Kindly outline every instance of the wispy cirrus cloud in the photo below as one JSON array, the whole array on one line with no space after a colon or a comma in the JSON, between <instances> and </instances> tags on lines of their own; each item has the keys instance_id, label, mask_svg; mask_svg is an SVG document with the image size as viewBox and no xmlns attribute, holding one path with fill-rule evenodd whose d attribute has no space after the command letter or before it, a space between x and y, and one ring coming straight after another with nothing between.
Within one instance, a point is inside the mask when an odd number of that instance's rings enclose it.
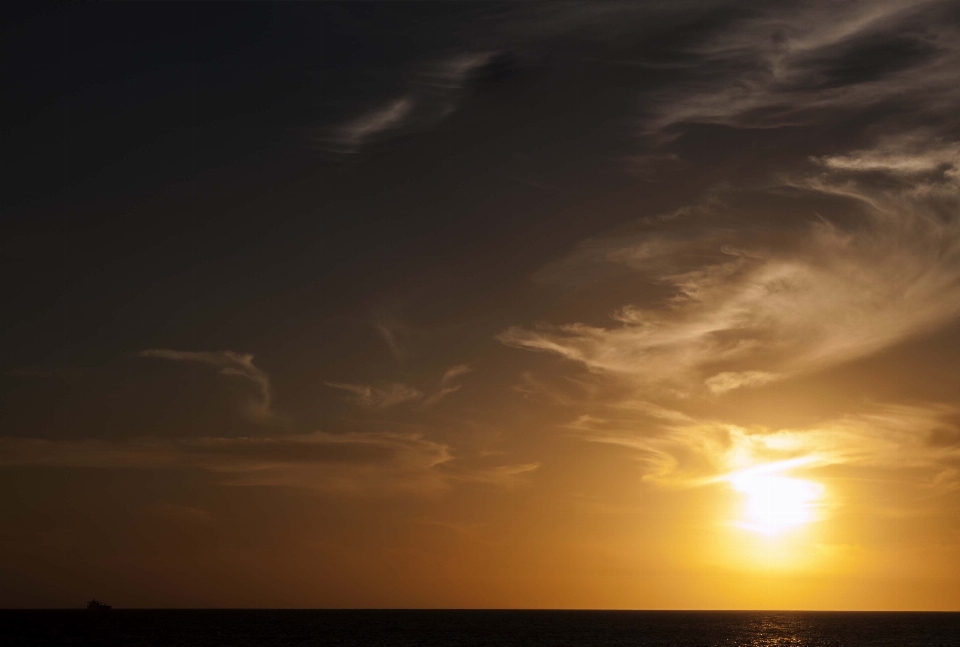
<instances>
[{"instance_id":1,"label":"wispy cirrus cloud","mask_svg":"<svg viewBox=\"0 0 960 647\"><path fill-rule=\"evenodd\" d=\"M424 404L428 406L435 404L449 395L455 393L461 389L461 384L453 383L456 379L474 370L467 363L450 367L444 374L435 390L425 399Z\"/></svg>"},{"instance_id":2,"label":"wispy cirrus cloud","mask_svg":"<svg viewBox=\"0 0 960 647\"><path fill-rule=\"evenodd\" d=\"M536 462L517 464L501 465L485 469L466 469L456 474L453 478L461 482L485 484L508 489L515 487L525 482L527 477L540 468L541 464Z\"/></svg>"},{"instance_id":3,"label":"wispy cirrus cloud","mask_svg":"<svg viewBox=\"0 0 960 647\"><path fill-rule=\"evenodd\" d=\"M958 28L950 2L933 0L913 3L890 1L835 3L770 3L756 7L756 11L686 49L687 64L712 73L695 76L661 94L642 130L647 134L662 132L680 124L717 124L741 128L765 128L813 123L824 115L851 114L887 102L908 106L918 115L947 114L955 105L959 94L951 72L960 62L960 49L957 45Z\"/></svg>"},{"instance_id":4,"label":"wispy cirrus cloud","mask_svg":"<svg viewBox=\"0 0 960 647\"><path fill-rule=\"evenodd\" d=\"M453 460L448 446L424 439L416 434L376 433L333 434L317 432L310 434L260 438L225 438L209 437L178 439L141 438L122 441L85 440L81 441L53 441L13 438L0 438L3 465L46 465L97 468L199 469L216 474L222 483L234 485L265 485L290 486L327 491L352 493L406 491L429 491L443 487L443 478L435 472L435 467Z\"/></svg>"},{"instance_id":5,"label":"wispy cirrus cloud","mask_svg":"<svg viewBox=\"0 0 960 647\"><path fill-rule=\"evenodd\" d=\"M956 168L951 146L937 144L927 158L917 153L893 152L888 144L878 151L862 151L821 161L832 172L784 179L782 185L844 200L860 215L854 223L842 226L823 220L810 221L802 235L776 246L756 241L748 232L729 231L699 234L700 243L662 238L655 243L615 237L602 245L602 261L648 272L650 282L671 288L669 298L642 307L627 305L612 315L617 325L606 327L578 323L509 328L497 337L507 345L561 355L594 371L619 375L649 386L659 385L687 395L699 392L704 385L715 394L766 383L865 356L955 320L960 314L960 192L953 178ZM939 169L940 174L926 179L928 190L919 192L914 181L879 187L863 174L883 172L895 179L902 174L907 159L909 168ZM700 253L684 259L685 251L699 243ZM712 252L704 241L717 241ZM897 159L896 165L877 161Z\"/></svg>"},{"instance_id":6,"label":"wispy cirrus cloud","mask_svg":"<svg viewBox=\"0 0 960 647\"><path fill-rule=\"evenodd\" d=\"M919 188L930 186L917 177L942 172L940 180L949 183L960 184L960 144L953 142L946 142L938 138L911 133L883 139L875 148L856 151L843 155L829 155L813 158L813 161L831 170L858 173L872 172L885 174L915 182L920 181Z\"/></svg>"},{"instance_id":7,"label":"wispy cirrus cloud","mask_svg":"<svg viewBox=\"0 0 960 647\"><path fill-rule=\"evenodd\" d=\"M437 123L455 111L461 100L463 91L471 79L500 74L512 65L512 59L508 53L495 51L476 51L460 53L414 67L409 74L408 91L402 96L384 102L380 105L363 111L357 116L326 131L319 138L325 147L339 153L357 153L367 144L395 132L426 127Z\"/></svg>"},{"instance_id":8,"label":"wispy cirrus cloud","mask_svg":"<svg viewBox=\"0 0 960 647\"><path fill-rule=\"evenodd\" d=\"M449 383L459 377L471 372L474 369L468 364L458 364L446 370L440 381L441 385Z\"/></svg>"},{"instance_id":9,"label":"wispy cirrus cloud","mask_svg":"<svg viewBox=\"0 0 960 647\"><path fill-rule=\"evenodd\" d=\"M327 386L351 393L353 402L361 406L377 409L388 408L408 401L422 399L423 393L417 389L402 383L392 383L377 387L369 385L331 382L323 382Z\"/></svg>"},{"instance_id":10,"label":"wispy cirrus cloud","mask_svg":"<svg viewBox=\"0 0 960 647\"><path fill-rule=\"evenodd\" d=\"M455 464L451 448L446 444L427 439L418 434L386 432L357 432L337 434L316 432L309 434L248 438L197 437L176 439L138 438L115 441L97 440L55 441L0 436L0 466L54 466L96 469L111 468L146 469L197 469L214 474L220 483L237 486L284 486L335 494L364 495L427 494L449 489L454 483L469 482L511 487L538 465L501 465L479 469Z\"/></svg>"},{"instance_id":11,"label":"wispy cirrus cloud","mask_svg":"<svg viewBox=\"0 0 960 647\"><path fill-rule=\"evenodd\" d=\"M390 130L397 129L404 125L411 115L415 106L415 100L409 96L405 96L392 101L380 107L365 113L353 120L339 127L331 139L343 147L344 151L355 151L369 140Z\"/></svg>"},{"instance_id":12,"label":"wispy cirrus cloud","mask_svg":"<svg viewBox=\"0 0 960 647\"><path fill-rule=\"evenodd\" d=\"M256 420L265 421L273 417L272 407L272 392L269 376L253 364L253 354L245 354L232 351L184 351L165 349L148 349L138 353L138 357L163 359L172 361L197 363L215 367L221 375L246 379L255 385L259 393L259 398L252 403L248 410L249 415Z\"/></svg>"},{"instance_id":13,"label":"wispy cirrus cloud","mask_svg":"<svg viewBox=\"0 0 960 647\"><path fill-rule=\"evenodd\" d=\"M773 470L814 469L836 466L843 466L895 471L934 493L960 489L960 429L956 424L958 411L955 406L939 404L915 404L911 405L872 405L861 411L805 428L773 429L761 426L741 426L708 419L696 418L677 412L671 417L648 414L646 420L631 418L625 419L583 415L567 425L567 430L585 441L622 446L635 451L646 480L670 487L697 487L722 481L729 473L766 466Z\"/></svg>"},{"instance_id":14,"label":"wispy cirrus cloud","mask_svg":"<svg viewBox=\"0 0 960 647\"><path fill-rule=\"evenodd\" d=\"M410 335L410 331L408 327L401 322L395 319L385 319L374 324L376 331L388 349L393 358L399 361L407 358L409 354L406 343Z\"/></svg>"},{"instance_id":15,"label":"wispy cirrus cloud","mask_svg":"<svg viewBox=\"0 0 960 647\"><path fill-rule=\"evenodd\" d=\"M366 384L358 384L334 382L323 382L326 386L348 392L352 395L350 399L356 404L365 407L375 409L383 409L395 406L406 402L421 401L427 406L435 404L447 396L460 390L461 385L453 382L459 377L472 371L471 367L466 364L460 364L452 367L446 371L434 389L426 392L404 383L388 383L377 386Z\"/></svg>"}]
</instances>

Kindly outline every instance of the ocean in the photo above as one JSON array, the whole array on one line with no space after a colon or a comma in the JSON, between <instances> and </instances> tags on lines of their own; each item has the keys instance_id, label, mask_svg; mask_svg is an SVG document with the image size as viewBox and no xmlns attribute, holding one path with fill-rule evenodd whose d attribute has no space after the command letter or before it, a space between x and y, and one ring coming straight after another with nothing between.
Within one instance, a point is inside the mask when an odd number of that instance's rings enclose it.
<instances>
[{"instance_id":1,"label":"ocean","mask_svg":"<svg viewBox=\"0 0 960 647\"><path fill-rule=\"evenodd\" d=\"M960 613L753 612L415 610L116 610L97 612L82 610L0 610L0 645L164 647L244 646L507 647L794 647L960 647Z\"/></svg>"}]
</instances>

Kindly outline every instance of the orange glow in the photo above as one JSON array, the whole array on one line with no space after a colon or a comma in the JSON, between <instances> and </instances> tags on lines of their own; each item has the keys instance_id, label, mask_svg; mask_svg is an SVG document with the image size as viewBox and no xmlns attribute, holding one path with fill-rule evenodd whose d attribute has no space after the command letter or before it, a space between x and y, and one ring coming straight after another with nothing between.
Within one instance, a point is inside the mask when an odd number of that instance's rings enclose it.
<instances>
[{"instance_id":1,"label":"orange glow","mask_svg":"<svg viewBox=\"0 0 960 647\"><path fill-rule=\"evenodd\" d=\"M960 610L960 82L960 1L638 2L574 0L554 3L263 3L228 15L211 3L0 3L4 59L0 319L0 606L71 607L96 597L119 607L399 607Z\"/></svg>"}]
</instances>

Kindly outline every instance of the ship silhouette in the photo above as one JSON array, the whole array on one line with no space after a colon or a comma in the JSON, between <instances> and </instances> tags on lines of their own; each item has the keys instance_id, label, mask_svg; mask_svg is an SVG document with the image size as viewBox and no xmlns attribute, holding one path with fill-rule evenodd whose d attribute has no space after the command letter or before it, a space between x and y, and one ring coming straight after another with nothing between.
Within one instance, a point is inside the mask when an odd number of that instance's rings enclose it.
<instances>
[{"instance_id":1,"label":"ship silhouette","mask_svg":"<svg viewBox=\"0 0 960 647\"><path fill-rule=\"evenodd\" d=\"M94 598L87 603L87 609L94 611L104 611L112 609L112 606L99 601Z\"/></svg>"}]
</instances>

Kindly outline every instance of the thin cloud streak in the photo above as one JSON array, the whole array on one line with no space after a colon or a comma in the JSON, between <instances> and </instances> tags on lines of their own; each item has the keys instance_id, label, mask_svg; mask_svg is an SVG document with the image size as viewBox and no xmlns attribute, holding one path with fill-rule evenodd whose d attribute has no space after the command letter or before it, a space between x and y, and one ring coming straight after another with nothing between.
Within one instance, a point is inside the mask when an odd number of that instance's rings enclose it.
<instances>
[{"instance_id":1,"label":"thin cloud streak","mask_svg":"<svg viewBox=\"0 0 960 647\"><path fill-rule=\"evenodd\" d=\"M499 51L482 51L464 53L415 67L410 75L413 80L405 95L387 102L336 127L321 136L321 142L332 151L347 154L358 154L364 146L391 133L413 128L422 128L435 125L454 112L462 99L464 89L471 77L486 66L496 63Z\"/></svg>"},{"instance_id":2,"label":"thin cloud streak","mask_svg":"<svg viewBox=\"0 0 960 647\"><path fill-rule=\"evenodd\" d=\"M460 364L452 367L445 372L435 389L427 395L419 389L403 383L391 383L381 386L335 382L323 382L326 386L348 392L352 394L351 401L360 406L375 409L384 409L408 402L422 400L425 406L432 406L447 396L460 390L462 385L452 383L458 378L472 371L471 367L466 364Z\"/></svg>"},{"instance_id":3,"label":"thin cloud streak","mask_svg":"<svg viewBox=\"0 0 960 647\"><path fill-rule=\"evenodd\" d=\"M138 353L138 357L163 359L180 362L188 362L204 364L217 368L222 375L242 378L250 381L258 388L260 398L249 409L250 417L260 421L267 421L275 416L271 410L272 402L272 391L269 376L253 364L253 354L245 354L232 351L181 351L166 349L148 349Z\"/></svg>"},{"instance_id":4,"label":"thin cloud streak","mask_svg":"<svg viewBox=\"0 0 960 647\"><path fill-rule=\"evenodd\" d=\"M374 324L377 332L390 352L394 359L399 361L407 358L408 353L397 337L404 336L409 336L409 331L401 323L394 321Z\"/></svg>"},{"instance_id":5,"label":"thin cloud streak","mask_svg":"<svg viewBox=\"0 0 960 647\"><path fill-rule=\"evenodd\" d=\"M428 406L435 404L450 394L458 392L461 388L461 385L449 386L441 387L429 396L423 403Z\"/></svg>"},{"instance_id":6,"label":"thin cloud streak","mask_svg":"<svg viewBox=\"0 0 960 647\"><path fill-rule=\"evenodd\" d=\"M3 465L49 465L92 468L176 469L192 468L214 473L222 483L230 485L294 486L314 490L358 494L376 492L431 491L442 487L442 480L433 469L452 459L448 446L426 440L415 434L367 433L332 434L316 432L311 434L261 438L208 438L169 439L145 438L114 442L95 440L73 441L52 441L11 438L0 438Z\"/></svg>"},{"instance_id":7,"label":"thin cloud streak","mask_svg":"<svg viewBox=\"0 0 960 647\"><path fill-rule=\"evenodd\" d=\"M365 114L353 121L341 127L333 139L343 147L345 151L354 152L368 140L389 130L401 127L409 117L415 105L414 100L410 97L403 97L393 101L382 107Z\"/></svg>"},{"instance_id":8,"label":"thin cloud streak","mask_svg":"<svg viewBox=\"0 0 960 647\"><path fill-rule=\"evenodd\" d=\"M388 384L382 387L376 387L369 385L354 384L333 382L323 382L327 386L353 394L352 401L361 406L376 409L382 409L392 407L405 402L422 398L422 392L408 385L400 383Z\"/></svg>"},{"instance_id":9,"label":"thin cloud streak","mask_svg":"<svg viewBox=\"0 0 960 647\"><path fill-rule=\"evenodd\" d=\"M460 364L450 368L446 371L441 379L441 384L446 384L458 377L467 374L473 370L469 364Z\"/></svg>"},{"instance_id":10,"label":"thin cloud streak","mask_svg":"<svg viewBox=\"0 0 960 647\"><path fill-rule=\"evenodd\" d=\"M429 494L448 490L452 484L463 482L513 487L538 465L501 465L483 469L469 468L456 464L450 447L417 434L386 432L356 432L337 434L315 432L310 434L290 435L262 438L231 438L209 437L172 439L138 438L119 441L94 440L58 441L9 437L0 437L0 466L52 466L94 469L114 468L135 469L197 469L214 474L221 484L238 486L283 486L341 495L370 495Z\"/></svg>"},{"instance_id":11,"label":"thin cloud streak","mask_svg":"<svg viewBox=\"0 0 960 647\"><path fill-rule=\"evenodd\" d=\"M513 488L525 483L528 476L540 468L541 464L537 462L498 466L486 469L472 469L464 470L453 476L454 480L462 482L484 484L507 489Z\"/></svg>"},{"instance_id":12,"label":"thin cloud streak","mask_svg":"<svg viewBox=\"0 0 960 647\"><path fill-rule=\"evenodd\" d=\"M445 372L440 381L439 385L433 393L427 397L423 404L426 406L432 406L449 395L461 391L462 385L451 383L456 379L468 373L472 372L472 367L467 364L460 364L450 368Z\"/></svg>"},{"instance_id":13,"label":"thin cloud streak","mask_svg":"<svg viewBox=\"0 0 960 647\"><path fill-rule=\"evenodd\" d=\"M898 137L888 138L873 149L855 151L849 154L815 157L811 160L833 170L853 172L877 172L905 178L942 171L944 180L950 183L960 184L960 146L956 143L949 143L933 138L914 135L903 135Z\"/></svg>"}]
</instances>

